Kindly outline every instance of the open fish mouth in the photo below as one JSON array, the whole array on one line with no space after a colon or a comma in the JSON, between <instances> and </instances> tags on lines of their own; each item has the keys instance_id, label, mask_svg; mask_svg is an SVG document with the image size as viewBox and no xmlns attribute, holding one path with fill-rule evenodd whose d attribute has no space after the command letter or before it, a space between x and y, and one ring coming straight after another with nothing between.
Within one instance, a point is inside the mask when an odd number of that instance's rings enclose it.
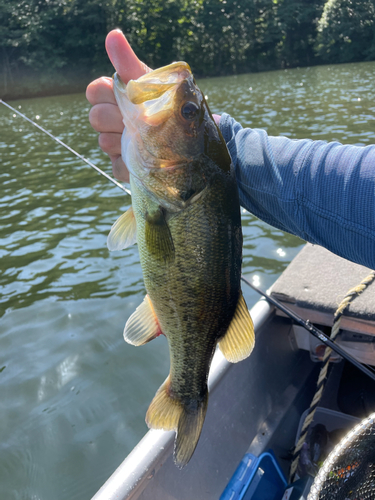
<instances>
[{"instance_id":1,"label":"open fish mouth","mask_svg":"<svg viewBox=\"0 0 375 500\"><path fill-rule=\"evenodd\" d=\"M136 80L130 80L126 85L121 79L119 75L115 72L114 79L114 91L116 96L125 98L132 104L139 107L139 113L147 124L153 126L157 126L169 119L175 110L175 98L176 92L184 83L187 88L195 86L194 78L188 64L184 62L175 62L167 66L155 70L142 76Z\"/></svg>"},{"instance_id":2,"label":"open fish mouth","mask_svg":"<svg viewBox=\"0 0 375 500\"><path fill-rule=\"evenodd\" d=\"M122 92L126 91L128 99L134 104L140 104L152 100L157 99L165 93L183 81L189 78L193 80L193 76L189 65L184 62L176 62L145 74L136 80L130 80L126 86L117 73L114 74L115 87Z\"/></svg>"}]
</instances>

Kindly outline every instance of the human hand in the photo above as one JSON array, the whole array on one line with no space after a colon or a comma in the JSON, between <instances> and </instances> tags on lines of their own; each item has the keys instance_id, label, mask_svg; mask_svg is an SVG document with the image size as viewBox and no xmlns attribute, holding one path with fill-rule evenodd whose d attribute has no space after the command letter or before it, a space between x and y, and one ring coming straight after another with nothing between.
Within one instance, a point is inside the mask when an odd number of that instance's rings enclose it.
<instances>
[{"instance_id":1,"label":"human hand","mask_svg":"<svg viewBox=\"0 0 375 500\"><path fill-rule=\"evenodd\" d=\"M86 93L86 97L92 106L89 115L89 121L92 126L99 134L99 145L103 151L109 155L112 163L112 169L114 177L125 182L129 182L129 173L121 157L121 138L124 127L121 114L116 102L113 90L113 82L112 78L106 77L102 77L90 83L87 88ZM113 30L107 35L106 42L106 49L109 57L113 65L125 84L131 79L135 79L152 70L146 65L140 61L130 46L123 33L119 30ZM220 120L220 115L212 115L218 125Z\"/></svg>"},{"instance_id":2,"label":"human hand","mask_svg":"<svg viewBox=\"0 0 375 500\"><path fill-rule=\"evenodd\" d=\"M129 179L129 174L125 165L121 157L121 137L124 126L121 114L116 102L113 90L113 82L112 78L106 77L102 77L88 84L86 92L86 97L92 106L89 115L89 121L92 126L99 134L99 145L103 151L107 153L111 159L113 175L119 180L127 182ZM106 49L109 57L113 65L123 81L126 83L131 79L135 79L152 70L140 61L130 46L123 33L119 30L113 30L107 35L106 42Z\"/></svg>"}]
</instances>

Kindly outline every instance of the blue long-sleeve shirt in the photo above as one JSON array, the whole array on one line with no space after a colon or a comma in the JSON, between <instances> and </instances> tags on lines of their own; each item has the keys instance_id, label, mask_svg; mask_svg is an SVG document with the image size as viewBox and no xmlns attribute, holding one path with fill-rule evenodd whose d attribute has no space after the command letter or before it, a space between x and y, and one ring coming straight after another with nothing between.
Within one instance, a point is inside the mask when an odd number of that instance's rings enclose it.
<instances>
[{"instance_id":1,"label":"blue long-sleeve shirt","mask_svg":"<svg viewBox=\"0 0 375 500\"><path fill-rule=\"evenodd\" d=\"M296 235L309 242L320 245L340 256L371 268L375 270L375 145L364 147L345 145L335 142L305 140L294 140L284 137L271 137L262 129L245 129L227 114L222 114L220 121L220 128L229 149L236 171L241 205L260 219L280 229Z\"/></svg>"}]
</instances>

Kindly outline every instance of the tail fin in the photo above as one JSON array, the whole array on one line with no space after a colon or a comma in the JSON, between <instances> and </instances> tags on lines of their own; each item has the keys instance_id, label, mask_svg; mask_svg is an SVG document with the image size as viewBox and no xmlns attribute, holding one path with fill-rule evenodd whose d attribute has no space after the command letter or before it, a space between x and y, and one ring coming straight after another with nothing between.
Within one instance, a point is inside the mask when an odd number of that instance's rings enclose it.
<instances>
[{"instance_id":1,"label":"tail fin","mask_svg":"<svg viewBox=\"0 0 375 500\"><path fill-rule=\"evenodd\" d=\"M169 376L159 389L156 394L150 405L146 415L146 422L149 427L154 429L173 430L177 431L174 450L174 461L177 467L182 468L188 463L193 454L199 439L207 410L208 396L208 391L203 400L187 407L177 400L172 398L169 393L170 380Z\"/></svg>"},{"instance_id":2,"label":"tail fin","mask_svg":"<svg viewBox=\"0 0 375 500\"><path fill-rule=\"evenodd\" d=\"M180 417L178 424L177 434L175 442L174 455L175 464L181 469L189 462L194 452L198 442L206 415L208 399L208 392L206 392L205 398L200 402L197 403L196 408L193 410L185 408Z\"/></svg>"}]
</instances>

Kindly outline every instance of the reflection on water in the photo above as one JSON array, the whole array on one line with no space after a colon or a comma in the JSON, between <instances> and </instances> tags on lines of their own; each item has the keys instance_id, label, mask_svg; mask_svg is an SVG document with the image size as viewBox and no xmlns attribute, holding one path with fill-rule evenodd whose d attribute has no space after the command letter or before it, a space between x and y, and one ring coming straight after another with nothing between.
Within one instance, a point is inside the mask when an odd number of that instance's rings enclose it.
<instances>
[{"instance_id":1,"label":"reflection on water","mask_svg":"<svg viewBox=\"0 0 375 500\"><path fill-rule=\"evenodd\" d=\"M134 348L123 341L122 332L125 321L145 295L136 245L121 252L108 253L106 237L113 222L130 205L130 198L27 122L0 106L1 206L0 245L1 266L0 331L0 438L0 480L2 497L8 500L29 499L54 500L90 498L146 431L144 416L153 394L168 373L169 361L165 338L161 338L141 348ZM363 145L373 142L375 112L373 78L375 63L309 68L204 80L200 83L214 112L227 111L244 125L268 129L269 134L332 140ZM14 102L21 110L106 171L111 172L108 161L97 146L97 137L87 121L89 106L82 95L76 95ZM303 245L303 241L267 225L243 210L244 244L243 268L257 286L267 289ZM253 291L244 289L246 300L251 306L257 298Z\"/></svg>"},{"instance_id":2,"label":"reflection on water","mask_svg":"<svg viewBox=\"0 0 375 500\"><path fill-rule=\"evenodd\" d=\"M203 87L214 112L227 111L241 123L256 128L263 128L271 135L283 135L293 138L308 138L328 140L337 140L344 143L366 145L373 142L375 111L375 89L372 83L374 70L374 62L367 63L334 65L269 72L226 78L219 78L203 81Z\"/></svg>"}]
</instances>

